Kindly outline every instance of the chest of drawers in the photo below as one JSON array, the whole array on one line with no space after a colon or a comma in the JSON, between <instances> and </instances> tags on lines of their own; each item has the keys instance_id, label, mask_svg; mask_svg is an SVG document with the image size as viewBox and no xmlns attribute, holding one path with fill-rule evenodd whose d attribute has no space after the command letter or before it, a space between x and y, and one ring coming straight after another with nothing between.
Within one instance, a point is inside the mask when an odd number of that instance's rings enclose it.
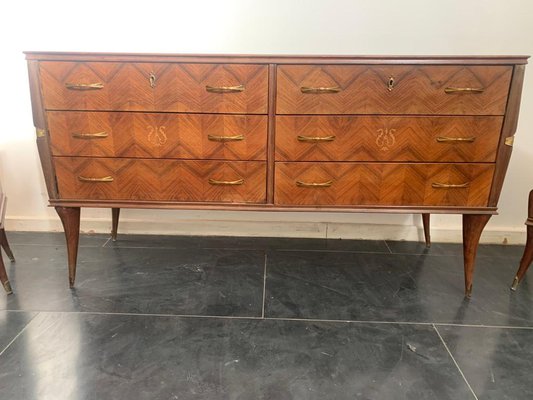
<instances>
[{"instance_id":1,"label":"chest of drawers","mask_svg":"<svg viewBox=\"0 0 533 400\"><path fill-rule=\"evenodd\" d=\"M422 213L428 223L430 213L463 214L465 283L467 297L471 292L476 250L483 227L495 212L511 152L517 121L526 56L464 57L236 56L206 55L46 53L27 52L33 113L38 147L50 199L64 225L69 252L69 283L74 286L79 228L80 207L104 207L113 208L115 235L120 208L163 208L369 212Z\"/></svg>"}]
</instances>

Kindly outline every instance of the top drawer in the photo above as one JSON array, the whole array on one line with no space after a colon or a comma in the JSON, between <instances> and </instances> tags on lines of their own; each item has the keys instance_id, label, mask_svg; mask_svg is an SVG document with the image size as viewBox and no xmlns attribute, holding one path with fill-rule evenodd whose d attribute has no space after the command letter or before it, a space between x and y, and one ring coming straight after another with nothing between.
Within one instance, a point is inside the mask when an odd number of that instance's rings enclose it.
<instances>
[{"instance_id":1,"label":"top drawer","mask_svg":"<svg viewBox=\"0 0 533 400\"><path fill-rule=\"evenodd\" d=\"M284 65L277 68L277 114L430 114L453 115L504 115L506 103L512 72L512 66L432 66L350 65L346 66L320 65Z\"/></svg>"},{"instance_id":2,"label":"top drawer","mask_svg":"<svg viewBox=\"0 0 533 400\"><path fill-rule=\"evenodd\" d=\"M40 62L40 71L45 108L49 110L161 111L184 112L236 113L267 114L268 94L268 71L266 65L240 64L198 64L87 62Z\"/></svg>"}]
</instances>

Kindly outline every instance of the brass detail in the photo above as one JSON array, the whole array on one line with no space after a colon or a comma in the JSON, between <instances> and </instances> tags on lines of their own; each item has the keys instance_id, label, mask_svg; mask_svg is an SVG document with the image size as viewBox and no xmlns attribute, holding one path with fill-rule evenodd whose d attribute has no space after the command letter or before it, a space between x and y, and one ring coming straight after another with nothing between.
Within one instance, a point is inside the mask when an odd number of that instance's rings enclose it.
<instances>
[{"instance_id":1,"label":"brass detail","mask_svg":"<svg viewBox=\"0 0 533 400\"><path fill-rule=\"evenodd\" d=\"M74 138L85 139L93 139L104 138L108 137L108 133L104 131L100 132L94 133L72 133L72 137Z\"/></svg>"},{"instance_id":2,"label":"brass detail","mask_svg":"<svg viewBox=\"0 0 533 400\"><path fill-rule=\"evenodd\" d=\"M205 89L206 89L207 92L214 93L227 93L242 92L245 90L245 86L241 84L242 85L232 86L224 86L218 87L206 85Z\"/></svg>"},{"instance_id":3,"label":"brass detail","mask_svg":"<svg viewBox=\"0 0 533 400\"><path fill-rule=\"evenodd\" d=\"M461 87L446 87L443 91L447 94L461 93L464 94L479 94L484 92L486 88L481 88Z\"/></svg>"},{"instance_id":4,"label":"brass detail","mask_svg":"<svg viewBox=\"0 0 533 400\"><path fill-rule=\"evenodd\" d=\"M240 179L232 181L222 181L209 178L208 183L212 185L222 185L233 186L240 185L244 184L245 179Z\"/></svg>"},{"instance_id":5,"label":"brass detail","mask_svg":"<svg viewBox=\"0 0 533 400\"><path fill-rule=\"evenodd\" d=\"M476 139L476 137L438 137L437 136L436 141L440 143L451 142L464 142L471 143L475 141Z\"/></svg>"},{"instance_id":6,"label":"brass detail","mask_svg":"<svg viewBox=\"0 0 533 400\"><path fill-rule=\"evenodd\" d=\"M505 145L512 147L514 144L514 135L506 138L505 139Z\"/></svg>"},{"instance_id":7,"label":"brass detail","mask_svg":"<svg viewBox=\"0 0 533 400\"><path fill-rule=\"evenodd\" d=\"M213 141L220 142L239 141L245 140L244 139L244 135L224 136L212 135L208 134L208 140Z\"/></svg>"},{"instance_id":8,"label":"brass detail","mask_svg":"<svg viewBox=\"0 0 533 400\"><path fill-rule=\"evenodd\" d=\"M151 88L155 88L156 84L156 77L154 73L152 71L149 75L149 80L150 86Z\"/></svg>"},{"instance_id":9,"label":"brass detail","mask_svg":"<svg viewBox=\"0 0 533 400\"><path fill-rule=\"evenodd\" d=\"M309 187L313 188L330 187L333 183L333 181L331 179L330 181L322 182L310 182L296 181L296 185L299 187Z\"/></svg>"},{"instance_id":10,"label":"brass detail","mask_svg":"<svg viewBox=\"0 0 533 400\"><path fill-rule=\"evenodd\" d=\"M514 291L518 288L519 283L519 279L516 275L513 281L512 285L510 289Z\"/></svg>"},{"instance_id":11,"label":"brass detail","mask_svg":"<svg viewBox=\"0 0 533 400\"><path fill-rule=\"evenodd\" d=\"M340 87L336 86L334 87L301 87L300 89L302 93L307 94L316 94L333 93L337 93L341 91L342 90Z\"/></svg>"},{"instance_id":12,"label":"brass detail","mask_svg":"<svg viewBox=\"0 0 533 400\"><path fill-rule=\"evenodd\" d=\"M320 137L318 136L305 136L299 135L298 137L297 135L297 140L301 142L330 142L335 140L337 136L333 135Z\"/></svg>"},{"instance_id":13,"label":"brass detail","mask_svg":"<svg viewBox=\"0 0 533 400\"><path fill-rule=\"evenodd\" d=\"M115 181L113 180L115 179L111 176L107 176L99 178L90 177L78 176L78 180L82 181L83 182L101 182L106 183Z\"/></svg>"},{"instance_id":14,"label":"brass detail","mask_svg":"<svg viewBox=\"0 0 533 400\"><path fill-rule=\"evenodd\" d=\"M36 137L38 138L46 136L46 131L44 129L36 128Z\"/></svg>"},{"instance_id":15,"label":"brass detail","mask_svg":"<svg viewBox=\"0 0 533 400\"><path fill-rule=\"evenodd\" d=\"M3 285L3 286L5 290L8 295L13 294L13 291L11 285L9 281L5 281Z\"/></svg>"},{"instance_id":16,"label":"brass detail","mask_svg":"<svg viewBox=\"0 0 533 400\"><path fill-rule=\"evenodd\" d=\"M469 182L461 184L447 184L435 182L431 184L433 188L467 188L471 185L470 184Z\"/></svg>"},{"instance_id":17,"label":"brass detail","mask_svg":"<svg viewBox=\"0 0 533 400\"><path fill-rule=\"evenodd\" d=\"M91 83L87 84L81 83L65 83L65 87L68 89L75 90L96 90L101 89L104 87L104 83Z\"/></svg>"},{"instance_id":18,"label":"brass detail","mask_svg":"<svg viewBox=\"0 0 533 400\"><path fill-rule=\"evenodd\" d=\"M390 76L388 82L387 87L388 91L392 91L394 88L395 81L393 76Z\"/></svg>"},{"instance_id":19,"label":"brass detail","mask_svg":"<svg viewBox=\"0 0 533 400\"><path fill-rule=\"evenodd\" d=\"M148 140L152 145L156 146L160 146L164 145L167 141L167 136L165 132L166 128L166 126L152 126L148 125L147 128L149 131L148 136Z\"/></svg>"},{"instance_id":20,"label":"brass detail","mask_svg":"<svg viewBox=\"0 0 533 400\"><path fill-rule=\"evenodd\" d=\"M395 145L396 139L394 134L396 131L396 129L389 129L387 128L383 129L377 129L378 135L376 139L376 144L380 149L382 151L387 151Z\"/></svg>"}]
</instances>

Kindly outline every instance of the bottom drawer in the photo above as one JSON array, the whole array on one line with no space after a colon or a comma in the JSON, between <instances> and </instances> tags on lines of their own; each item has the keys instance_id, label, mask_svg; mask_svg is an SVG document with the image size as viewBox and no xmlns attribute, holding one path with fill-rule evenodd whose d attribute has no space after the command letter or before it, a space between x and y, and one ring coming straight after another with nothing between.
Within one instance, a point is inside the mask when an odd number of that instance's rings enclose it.
<instances>
[{"instance_id":1,"label":"bottom drawer","mask_svg":"<svg viewBox=\"0 0 533 400\"><path fill-rule=\"evenodd\" d=\"M264 203L266 196L266 163L237 161L228 162L208 161L188 161L141 159L129 159L66 157L55 157L54 161L56 170L60 199L137 200L162 201Z\"/></svg>"},{"instance_id":2,"label":"bottom drawer","mask_svg":"<svg viewBox=\"0 0 533 400\"><path fill-rule=\"evenodd\" d=\"M427 206L460 206L475 207L487 205L494 171L494 164L417 164L395 163L325 163L277 162L275 170L275 203L279 205L340 205Z\"/></svg>"}]
</instances>

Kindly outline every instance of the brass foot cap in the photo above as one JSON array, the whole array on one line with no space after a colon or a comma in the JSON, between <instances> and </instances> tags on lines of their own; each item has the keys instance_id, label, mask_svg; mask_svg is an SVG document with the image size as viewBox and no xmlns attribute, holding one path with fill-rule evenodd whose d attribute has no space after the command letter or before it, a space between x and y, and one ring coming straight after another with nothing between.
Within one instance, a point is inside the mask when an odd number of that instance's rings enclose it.
<instances>
[{"instance_id":1,"label":"brass foot cap","mask_svg":"<svg viewBox=\"0 0 533 400\"><path fill-rule=\"evenodd\" d=\"M13 294L13 291L11 285L9 281L6 281L3 285L5 290L8 295Z\"/></svg>"},{"instance_id":2,"label":"brass foot cap","mask_svg":"<svg viewBox=\"0 0 533 400\"><path fill-rule=\"evenodd\" d=\"M515 277L513 281L512 285L510 289L513 291L517 291L516 290L519 284L519 278L517 277Z\"/></svg>"}]
</instances>

